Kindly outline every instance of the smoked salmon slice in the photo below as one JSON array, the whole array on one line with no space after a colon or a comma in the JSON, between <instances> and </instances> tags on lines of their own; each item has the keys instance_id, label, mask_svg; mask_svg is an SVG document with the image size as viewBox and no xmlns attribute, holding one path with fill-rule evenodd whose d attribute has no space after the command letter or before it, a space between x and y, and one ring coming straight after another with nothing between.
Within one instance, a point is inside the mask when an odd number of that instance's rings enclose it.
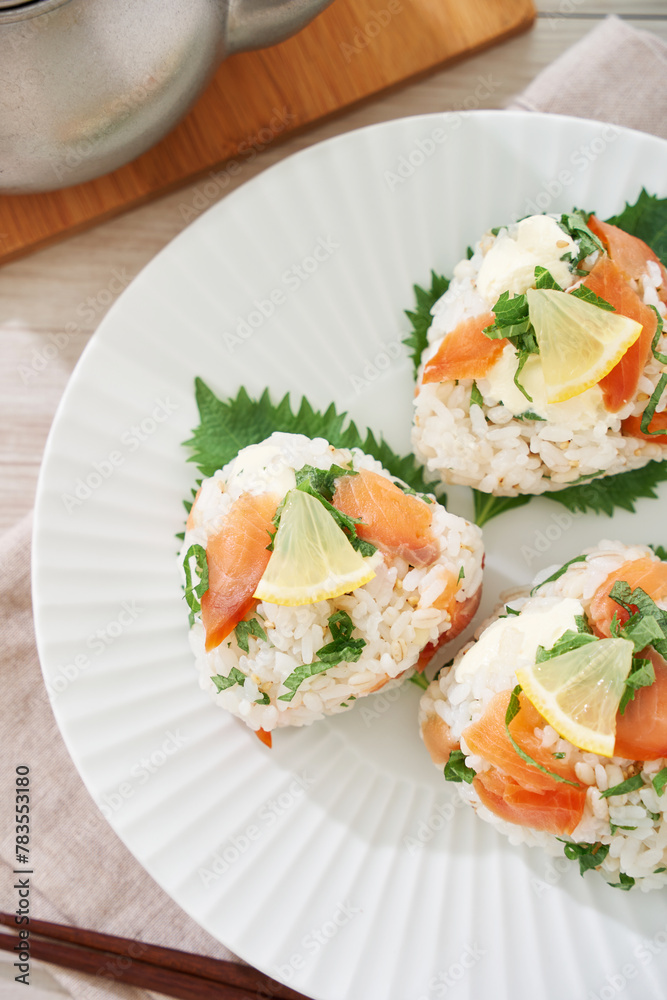
<instances>
[{"instance_id":1,"label":"smoked salmon slice","mask_svg":"<svg viewBox=\"0 0 667 1000\"><path fill-rule=\"evenodd\" d=\"M498 360L508 342L507 338L493 339L484 335L483 330L494 323L495 317L493 313L488 313L465 320L445 336L436 354L427 362L422 379L423 384L460 379L484 377Z\"/></svg>"},{"instance_id":2,"label":"smoked salmon slice","mask_svg":"<svg viewBox=\"0 0 667 1000\"><path fill-rule=\"evenodd\" d=\"M511 823L554 834L572 834L581 819L585 802L585 791L561 784L552 792L538 792L527 790L492 767L490 771L480 772L473 780L473 784L483 804L494 814Z\"/></svg>"},{"instance_id":3,"label":"smoked salmon slice","mask_svg":"<svg viewBox=\"0 0 667 1000\"><path fill-rule=\"evenodd\" d=\"M505 728L505 718L511 691L502 691L493 697L481 719L467 727L462 735L470 751L494 765L504 774L528 790L542 792L556 791L561 787L570 787L528 764L519 756L509 740ZM535 736L535 729L545 725L545 720L522 692L519 697L521 708L510 724L510 733L519 746L538 763L570 781L578 781L573 766L555 758L549 749L542 747L540 739Z\"/></svg>"},{"instance_id":4,"label":"smoked salmon slice","mask_svg":"<svg viewBox=\"0 0 667 1000\"><path fill-rule=\"evenodd\" d=\"M586 794L585 786L565 784L531 766L520 757L508 738L505 726L505 717L511 692L503 691L494 696L481 719L467 727L462 735L470 751L494 765L490 770L478 773L473 782L482 802L496 815L513 823L555 833L571 833L579 823L584 809ZM520 747L538 763L570 781L578 782L573 766L555 758L535 734L535 728L543 726L545 721L522 692L519 697L521 709L508 726L513 738Z\"/></svg>"},{"instance_id":5,"label":"smoked salmon slice","mask_svg":"<svg viewBox=\"0 0 667 1000\"><path fill-rule=\"evenodd\" d=\"M392 556L399 556L417 568L428 565L438 557L440 549L431 529L432 514L431 505L416 497L406 494L387 478L371 471L362 470L356 475L338 477L332 504L344 514L362 521L357 527L357 535Z\"/></svg>"},{"instance_id":6,"label":"smoked salmon slice","mask_svg":"<svg viewBox=\"0 0 667 1000\"><path fill-rule=\"evenodd\" d=\"M632 760L649 761L667 756L667 664L662 656L650 646L639 655L652 661L655 673L655 683L636 690L634 699L627 704L623 715L618 714L616 721L616 736L614 754Z\"/></svg>"},{"instance_id":7,"label":"smoked salmon slice","mask_svg":"<svg viewBox=\"0 0 667 1000\"><path fill-rule=\"evenodd\" d=\"M632 590L638 587L642 589L656 602L667 598L667 563L646 556L625 563L611 573L595 592L591 601L588 614L589 623L597 634L603 637L611 637L610 625L615 614L621 627L629 618L627 611L608 596L615 582L625 581Z\"/></svg>"},{"instance_id":8,"label":"smoked salmon slice","mask_svg":"<svg viewBox=\"0 0 667 1000\"><path fill-rule=\"evenodd\" d=\"M667 433L660 434L655 432L662 431L667 431L667 410L654 414L648 425L648 429L650 433L646 433L641 430L642 415L631 415L622 422L622 434L626 436L639 438L663 445L667 445Z\"/></svg>"},{"instance_id":9,"label":"smoked salmon slice","mask_svg":"<svg viewBox=\"0 0 667 1000\"><path fill-rule=\"evenodd\" d=\"M652 261L658 265L662 275L663 283L658 293L662 301L667 303L667 270L660 259L650 247L640 239L611 224L599 220L595 215L591 215L588 220L588 226L606 247L609 255L627 280L637 280L646 273L648 261Z\"/></svg>"},{"instance_id":10,"label":"smoked salmon slice","mask_svg":"<svg viewBox=\"0 0 667 1000\"><path fill-rule=\"evenodd\" d=\"M657 318L653 310L642 302L637 294L627 283L620 268L607 256L599 258L583 284L612 305L617 312L642 324L642 331L637 339L628 349L613 369L598 383L603 394L604 404L608 411L615 413L635 396L639 380L651 353L651 343L657 327Z\"/></svg>"},{"instance_id":11,"label":"smoked salmon slice","mask_svg":"<svg viewBox=\"0 0 667 1000\"><path fill-rule=\"evenodd\" d=\"M206 639L205 648L209 651L219 645L245 616L254 604L253 595L264 572L271 554L267 548L273 527L272 521L281 498L273 494L254 495L245 492L231 505L220 531L209 539L206 549L210 588L201 597L201 610Z\"/></svg>"},{"instance_id":12,"label":"smoked salmon slice","mask_svg":"<svg viewBox=\"0 0 667 1000\"><path fill-rule=\"evenodd\" d=\"M633 700L628 703L623 714L618 713L616 717L616 736L614 748L614 754L631 760L653 760L667 755L667 665L663 657L649 646L638 655L653 662L656 680L653 684L638 689ZM621 626L628 620L628 612L608 596L614 584L619 581L625 581L633 590L639 586L656 602L667 598L667 563L646 557L625 563L611 574L594 594L589 610L589 620L596 633L610 637L610 625L615 613Z\"/></svg>"}]
</instances>

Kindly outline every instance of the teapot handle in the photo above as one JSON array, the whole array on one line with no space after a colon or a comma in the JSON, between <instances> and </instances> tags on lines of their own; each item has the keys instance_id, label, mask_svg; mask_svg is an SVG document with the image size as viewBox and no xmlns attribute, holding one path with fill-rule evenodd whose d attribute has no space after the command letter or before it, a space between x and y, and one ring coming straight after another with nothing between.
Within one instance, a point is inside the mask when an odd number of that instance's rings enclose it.
<instances>
[{"instance_id":1,"label":"teapot handle","mask_svg":"<svg viewBox=\"0 0 667 1000\"><path fill-rule=\"evenodd\" d=\"M241 51L269 46L279 42L299 31L333 1L331 0L226 0L227 12L227 29L226 54L232 54Z\"/></svg>"}]
</instances>

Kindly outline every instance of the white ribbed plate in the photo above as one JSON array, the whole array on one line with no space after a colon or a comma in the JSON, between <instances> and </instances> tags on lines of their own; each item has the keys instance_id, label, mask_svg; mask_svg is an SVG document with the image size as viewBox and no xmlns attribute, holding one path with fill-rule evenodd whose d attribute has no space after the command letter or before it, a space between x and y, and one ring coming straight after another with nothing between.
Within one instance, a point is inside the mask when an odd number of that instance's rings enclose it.
<instances>
[{"instance_id":1,"label":"white ribbed plate","mask_svg":"<svg viewBox=\"0 0 667 1000\"><path fill-rule=\"evenodd\" d=\"M174 562L183 506L195 473L180 445L197 422L192 380L199 374L220 394L294 391L322 407L333 401L402 450L408 449L413 384L410 365L400 342L408 330L403 310L412 306L412 283L426 283L431 267L446 273L486 228L537 210L584 206L608 217L641 189L667 196L667 142L573 118L482 112L403 119L348 134L304 151L263 173L207 212L166 248L132 283L105 318L73 375L51 432L39 486L35 537L34 592L39 649L56 716L75 764L114 828L153 877L203 926L252 964L317 998L356 1000L507 997L665 998L667 918L662 894L620 893L532 850L514 849L469 811L454 807L455 792L433 768L416 734L417 689L409 683L395 700L378 694L346 715L300 731L278 732L270 753L242 725L213 706L198 687L187 641L187 618ZM637 515L571 517L559 506L541 499L492 521L485 534L488 552L485 609L508 582L527 581L540 566L569 557L603 537L665 544L663 499L640 502ZM465 490L452 491L453 506L468 512Z\"/></svg>"}]
</instances>

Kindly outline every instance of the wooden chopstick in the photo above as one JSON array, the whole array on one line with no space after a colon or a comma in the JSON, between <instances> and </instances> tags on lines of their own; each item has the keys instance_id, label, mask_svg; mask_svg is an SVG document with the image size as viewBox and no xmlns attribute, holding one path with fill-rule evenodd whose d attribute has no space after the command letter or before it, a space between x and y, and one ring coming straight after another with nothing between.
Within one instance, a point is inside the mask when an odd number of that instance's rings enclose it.
<instances>
[{"instance_id":1,"label":"wooden chopstick","mask_svg":"<svg viewBox=\"0 0 667 1000\"><path fill-rule=\"evenodd\" d=\"M64 967L164 993L180 1000L256 1000L307 1000L304 996L249 967L130 939L30 918L29 950L32 957ZM13 934L0 933L0 950L14 951L18 938ZM0 925L16 928L13 914L0 913Z\"/></svg>"}]
</instances>

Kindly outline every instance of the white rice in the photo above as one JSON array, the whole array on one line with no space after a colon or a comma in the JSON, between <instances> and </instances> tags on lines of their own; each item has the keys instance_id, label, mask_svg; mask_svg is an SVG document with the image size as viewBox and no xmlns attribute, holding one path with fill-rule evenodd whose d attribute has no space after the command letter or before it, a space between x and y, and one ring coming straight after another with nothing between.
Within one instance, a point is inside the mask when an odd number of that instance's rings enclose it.
<instances>
[{"instance_id":1,"label":"white rice","mask_svg":"<svg viewBox=\"0 0 667 1000\"><path fill-rule=\"evenodd\" d=\"M510 271L505 282L499 279L490 288L477 286L485 258L497 241L516 231L516 225L501 230L495 237L488 232L476 246L472 257L457 264L449 288L432 309L433 318L419 374L412 439L416 456L442 482L466 485L497 495L539 494L560 489L577 481L636 469L655 459L665 459L667 451L663 444L621 435L621 422L629 416L642 414L664 368L652 355L642 375L635 398L615 414L608 412L602 403L602 394L597 386L564 403L536 406L523 399L518 407L506 405L517 363L515 350L510 344L487 378L475 380L484 406L471 405L472 378L421 385L424 366L437 352L445 336L462 321L491 311L503 286L508 287ZM657 265L650 261L640 282L630 282L645 303L656 307L663 317L667 311L657 294L663 279ZM535 256L534 262L553 267L553 248L545 248ZM537 413L546 419L517 418L520 411ZM572 287L582 280L572 273L562 287ZM660 338L658 351L667 352L667 333ZM657 406L657 413L667 408L667 391ZM525 291L528 286L514 283L512 291Z\"/></svg>"},{"instance_id":2,"label":"white rice","mask_svg":"<svg viewBox=\"0 0 667 1000\"><path fill-rule=\"evenodd\" d=\"M460 603L481 593L483 554L480 529L433 502L431 529L441 549L435 561L426 567L412 569L404 559L373 555L376 576L366 585L339 597L291 608L261 601L246 618L256 617L267 635L267 641L250 635L248 654L239 648L235 631L217 647L206 653L204 628L198 614L189 634L202 688L222 707L239 717L251 728L269 731L285 725L307 725L321 718L349 710L357 699L385 685L392 686L413 669L422 650L452 629L449 612L432 607L453 573L460 581L455 600ZM236 459L203 483L193 511L193 525L187 530L180 559L193 543L203 546L224 527L226 513L241 493L285 492L294 486L294 472L307 464L324 470L336 465L369 470L392 479L379 462L356 449L335 449L325 440L275 433L264 444L242 451ZM314 661L318 649L332 640L327 621L339 609L347 612L355 625L354 637L363 637L366 642L358 662L340 664L305 680L288 703L279 697L289 692L283 682L297 667ZM247 676L244 685L236 684L219 693L211 678L214 674L228 677L233 667ZM262 695L268 695L270 704L255 704Z\"/></svg>"},{"instance_id":3,"label":"white rice","mask_svg":"<svg viewBox=\"0 0 667 1000\"><path fill-rule=\"evenodd\" d=\"M582 819L567 841L578 843L609 845L609 852L598 869L607 881L617 884L621 872L633 878L643 891L667 886L667 871L655 871L667 867L667 791L659 797L650 781L667 763L667 757L640 763L616 757L609 758L582 751L560 737L549 724L534 732L552 752L564 754L564 763L573 763L579 782L588 786ZM462 734L468 725L480 719L493 696L516 685L516 650L507 642L501 644L493 661L471 675L462 665L466 652L475 646L474 640L460 651L449 670L441 672L421 697L419 717L420 729L436 714L448 725L453 741L460 741L467 765L477 772L488 770L489 763L469 751ZM597 547L586 550L587 560L572 564L560 578L541 587L532 598L526 589L504 595L505 599L475 633L478 640L505 613L507 604L524 615L532 615L554 607L566 598L579 601L586 612L595 592L612 572L626 562L648 556L655 558L646 546L626 546L618 542L602 541ZM508 837L511 843L541 847L552 855L563 855L563 843L553 834L524 827L501 819L482 804L473 784L463 782L458 785L463 797L476 809L478 816ZM645 782L641 788L623 795L601 798L600 793L640 772ZM553 566L537 575L533 587L547 578L558 568ZM610 823L633 829L611 831ZM667 609L667 601L655 601L658 605Z\"/></svg>"}]
</instances>

